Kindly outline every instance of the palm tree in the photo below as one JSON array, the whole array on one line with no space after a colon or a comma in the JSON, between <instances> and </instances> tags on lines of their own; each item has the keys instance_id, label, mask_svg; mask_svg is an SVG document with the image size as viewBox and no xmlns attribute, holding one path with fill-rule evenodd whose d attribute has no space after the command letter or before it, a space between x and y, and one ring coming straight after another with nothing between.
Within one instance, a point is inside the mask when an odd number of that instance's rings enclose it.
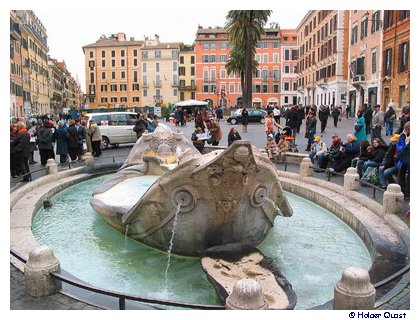
<instances>
[{"instance_id":1,"label":"palm tree","mask_svg":"<svg viewBox=\"0 0 420 320\"><path fill-rule=\"evenodd\" d=\"M252 103L252 94L253 62L255 55L257 42L261 39L261 36L264 32L264 26L267 22L272 10L230 10L227 15L226 27L228 30L230 42L232 43L237 50L243 50L244 54L244 62L243 67L244 77L243 98L244 106L249 107Z\"/></svg>"}]
</instances>

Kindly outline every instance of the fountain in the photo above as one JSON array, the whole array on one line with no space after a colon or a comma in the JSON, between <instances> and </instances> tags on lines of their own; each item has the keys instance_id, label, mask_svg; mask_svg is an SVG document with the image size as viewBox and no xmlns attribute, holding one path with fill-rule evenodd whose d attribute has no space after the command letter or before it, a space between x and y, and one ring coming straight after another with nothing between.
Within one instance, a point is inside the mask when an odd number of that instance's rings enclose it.
<instances>
[{"instance_id":1,"label":"fountain","mask_svg":"<svg viewBox=\"0 0 420 320\"><path fill-rule=\"evenodd\" d=\"M140 141L117 173L104 176L99 167L92 171L85 168L72 169L68 172L36 180L11 197L11 246L17 248L24 255L40 244L52 247L64 270L90 284L127 293L194 303L220 304L220 300L204 274L198 258L209 248L235 242L244 242L254 246L272 259L293 286L297 296L297 309L304 309L323 304L332 298L334 283L340 279L342 270L350 266L359 266L369 270L373 282L381 280L408 263L409 241L401 230L395 232L397 222L383 214L371 200L343 191L337 186L322 185L313 178L303 178L291 173L282 173L281 184L270 162L247 142L237 142L229 149L202 156L198 155L181 134L164 132L157 136L147 135ZM202 229L203 215L216 214L219 209L229 220L223 220L216 216L222 231ZM235 225L235 217L242 217L249 209L256 215L240 221L259 226L250 239L246 238L249 226L243 224ZM215 204L214 195L207 187L211 184L226 186L217 194L222 200ZM235 212L233 204L228 201L232 193L239 198L240 209ZM240 179L223 180L223 171L242 175ZM154 213L155 220L144 224L142 213ZM41 209L44 199L51 199L52 208ZM276 178L268 182L257 175L261 172ZM192 237L197 243L184 249L183 244ZM151 231L155 236L149 239L137 235ZM245 164L252 168L252 175L242 173ZM230 190L241 184L254 187L241 190ZM72 205L72 201L78 201L80 208L86 208L82 212ZM222 224L226 221L234 222L226 230ZM285 219L273 219L278 215L291 216ZM88 206L89 200L99 216ZM199 220L191 226L191 218ZM158 151L163 141L166 146ZM211 207L207 213L206 204ZM234 236L228 233L234 229Z\"/></svg>"}]
</instances>

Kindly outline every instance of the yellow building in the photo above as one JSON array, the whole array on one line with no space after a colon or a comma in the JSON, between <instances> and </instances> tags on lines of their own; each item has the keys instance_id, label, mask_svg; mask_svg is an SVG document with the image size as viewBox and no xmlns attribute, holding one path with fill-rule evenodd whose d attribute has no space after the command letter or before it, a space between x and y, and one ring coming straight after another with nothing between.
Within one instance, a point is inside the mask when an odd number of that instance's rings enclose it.
<instances>
[{"instance_id":1,"label":"yellow building","mask_svg":"<svg viewBox=\"0 0 420 320\"><path fill-rule=\"evenodd\" d=\"M20 19L19 23L21 28L27 36L27 40L29 65L30 94L31 108L31 114L45 114L50 113L49 84L48 79L48 53L49 49L47 43L47 36L45 27L43 25L32 10L16 10L16 14Z\"/></svg>"},{"instance_id":2,"label":"yellow building","mask_svg":"<svg viewBox=\"0 0 420 320\"><path fill-rule=\"evenodd\" d=\"M195 64L195 59L196 57L192 47L185 46L181 47L178 72L179 78L179 100L184 101L196 98L195 93L196 95Z\"/></svg>"}]
</instances>

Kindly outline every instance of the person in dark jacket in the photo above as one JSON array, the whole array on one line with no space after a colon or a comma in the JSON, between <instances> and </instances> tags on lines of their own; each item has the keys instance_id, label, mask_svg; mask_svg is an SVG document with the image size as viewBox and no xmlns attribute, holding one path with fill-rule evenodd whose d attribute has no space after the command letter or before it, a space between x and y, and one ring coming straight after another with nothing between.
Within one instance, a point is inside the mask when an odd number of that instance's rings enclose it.
<instances>
[{"instance_id":1,"label":"person in dark jacket","mask_svg":"<svg viewBox=\"0 0 420 320\"><path fill-rule=\"evenodd\" d=\"M374 138L371 146L367 148L368 154L368 160L364 162L363 167L366 172L367 167L371 167L378 168L381 164L385 155L387 147L382 146L381 143L381 139L377 138Z\"/></svg>"},{"instance_id":2,"label":"person in dark jacket","mask_svg":"<svg viewBox=\"0 0 420 320\"><path fill-rule=\"evenodd\" d=\"M339 117L341 114L339 109L337 108L339 107L334 107L332 111L331 110L331 115L333 118L334 123L334 127L338 127L337 126L338 123Z\"/></svg>"},{"instance_id":3,"label":"person in dark jacket","mask_svg":"<svg viewBox=\"0 0 420 320\"><path fill-rule=\"evenodd\" d=\"M75 125L75 121L73 120L69 120L68 125L69 123L68 132L68 138L67 142L68 150L72 164L73 163L77 161L78 152L79 148L79 136L78 131Z\"/></svg>"},{"instance_id":4,"label":"person in dark jacket","mask_svg":"<svg viewBox=\"0 0 420 320\"><path fill-rule=\"evenodd\" d=\"M307 117L306 118L306 131L305 136L308 140L306 151L310 152L312 150L310 150L312 143L313 143L316 131L316 125L317 121L315 117L313 112L310 110Z\"/></svg>"},{"instance_id":5,"label":"person in dark jacket","mask_svg":"<svg viewBox=\"0 0 420 320\"><path fill-rule=\"evenodd\" d=\"M300 106L298 110L299 116L299 120L297 128L297 131L296 131L299 135L300 131L300 128L304 119L305 119L306 114L305 112L305 108L302 106Z\"/></svg>"},{"instance_id":6,"label":"person in dark jacket","mask_svg":"<svg viewBox=\"0 0 420 320\"><path fill-rule=\"evenodd\" d=\"M192 134L191 139L194 146L196 147L198 151L202 152L202 151L204 148L205 144L205 140L199 139L197 135L200 134L204 133L204 130L200 127L196 127L194 132Z\"/></svg>"},{"instance_id":7,"label":"person in dark jacket","mask_svg":"<svg viewBox=\"0 0 420 320\"><path fill-rule=\"evenodd\" d=\"M247 128L249 116L249 114L246 107L245 106L242 110L242 123L243 129L242 127L242 132L247 132Z\"/></svg>"},{"instance_id":8,"label":"person in dark jacket","mask_svg":"<svg viewBox=\"0 0 420 320\"><path fill-rule=\"evenodd\" d=\"M327 106L321 106L320 110L319 111L319 118L321 125L321 133L324 133L325 131L326 125L327 127L328 118L330 114L329 110Z\"/></svg>"},{"instance_id":9,"label":"person in dark jacket","mask_svg":"<svg viewBox=\"0 0 420 320\"><path fill-rule=\"evenodd\" d=\"M403 132L405 123L409 121L410 121L410 106L404 106L402 110L402 115L400 119L400 126L396 132L397 134L401 134Z\"/></svg>"},{"instance_id":10,"label":"person in dark jacket","mask_svg":"<svg viewBox=\"0 0 420 320\"><path fill-rule=\"evenodd\" d=\"M335 172L340 172L350 167L352 159L359 155L360 146L359 144L356 140L356 138L353 134L349 134L346 136L347 140L343 145L340 151L342 154L338 162L333 163L330 169L330 171Z\"/></svg>"},{"instance_id":11,"label":"person in dark jacket","mask_svg":"<svg viewBox=\"0 0 420 320\"><path fill-rule=\"evenodd\" d=\"M366 130L366 134L371 134L371 129L372 131L371 124L373 112L373 110L370 105L366 104L364 104L364 111L363 116L365 119Z\"/></svg>"},{"instance_id":12,"label":"person in dark jacket","mask_svg":"<svg viewBox=\"0 0 420 320\"><path fill-rule=\"evenodd\" d=\"M362 140L360 143L360 149L359 156L356 157L352 159L352 161L351 166L357 168L357 172L359 176L359 178L362 178L364 172L363 167L364 162L368 160L368 153L367 148L371 146L368 140Z\"/></svg>"},{"instance_id":13,"label":"person in dark jacket","mask_svg":"<svg viewBox=\"0 0 420 320\"><path fill-rule=\"evenodd\" d=\"M379 168L379 180L381 188L386 189L387 183L395 183L395 182L392 176L393 174L399 172L396 163L396 159L398 151L396 147L400 134L395 134L390 139L391 142L389 143L388 148L381 164Z\"/></svg>"},{"instance_id":14,"label":"person in dark jacket","mask_svg":"<svg viewBox=\"0 0 420 320\"><path fill-rule=\"evenodd\" d=\"M333 134L332 139L332 143L326 155L322 161L320 163L320 159L318 159L318 165L320 169L326 169L330 162L330 166L332 166L334 162L339 161L341 154L340 150L342 145L342 141L341 140L338 136L337 134Z\"/></svg>"},{"instance_id":15,"label":"person in dark jacket","mask_svg":"<svg viewBox=\"0 0 420 320\"><path fill-rule=\"evenodd\" d=\"M286 116L286 126L289 126L292 130L293 133L292 133L294 140L296 137L296 135L299 124L301 122L299 113L298 106L293 106L287 111Z\"/></svg>"},{"instance_id":16,"label":"person in dark jacket","mask_svg":"<svg viewBox=\"0 0 420 320\"><path fill-rule=\"evenodd\" d=\"M17 178L18 176L17 157L16 153L17 135L17 131L16 124L14 123L10 125L10 170L12 178Z\"/></svg>"},{"instance_id":17,"label":"person in dark jacket","mask_svg":"<svg viewBox=\"0 0 420 320\"><path fill-rule=\"evenodd\" d=\"M133 129L136 133L137 139L139 139L146 130L147 126L147 122L143 119L143 115L141 113L137 113L136 117L137 119L135 123L135 125Z\"/></svg>"},{"instance_id":18,"label":"person in dark jacket","mask_svg":"<svg viewBox=\"0 0 420 320\"><path fill-rule=\"evenodd\" d=\"M86 136L87 136L85 127L81 125L80 120L75 120L75 126L77 130L78 140L78 145L77 156L79 161L82 161L82 157L85 152L85 151L83 148L83 144L86 144Z\"/></svg>"},{"instance_id":19,"label":"person in dark jacket","mask_svg":"<svg viewBox=\"0 0 420 320\"><path fill-rule=\"evenodd\" d=\"M393 133L394 121L396 117L396 114L394 109L392 106L388 106L388 108L384 115L385 129L386 127L385 133L386 131L386 136L391 135L392 137Z\"/></svg>"},{"instance_id":20,"label":"person in dark jacket","mask_svg":"<svg viewBox=\"0 0 420 320\"><path fill-rule=\"evenodd\" d=\"M234 142L232 141L240 140L242 139L236 128L231 128L229 133L228 136L228 146L229 146Z\"/></svg>"},{"instance_id":21,"label":"person in dark jacket","mask_svg":"<svg viewBox=\"0 0 420 320\"><path fill-rule=\"evenodd\" d=\"M56 144L56 154L60 155L60 164L62 165L66 164L69 152L68 149L68 137L69 139L68 129L65 125L64 127L64 122L65 121L61 120L58 123L58 127L53 134L53 140Z\"/></svg>"},{"instance_id":22,"label":"person in dark jacket","mask_svg":"<svg viewBox=\"0 0 420 320\"><path fill-rule=\"evenodd\" d=\"M407 201L410 196L410 123L409 121L405 123L403 132L401 133L396 147L398 152L397 158L398 176L398 183L401 187L401 191L404 193L404 197Z\"/></svg>"},{"instance_id":23,"label":"person in dark jacket","mask_svg":"<svg viewBox=\"0 0 420 320\"><path fill-rule=\"evenodd\" d=\"M38 138L38 145L41 161L41 165L44 166L46 165L48 159L51 159L49 158L55 159L55 156L52 141L52 136L53 132L52 129L54 125L53 121L49 120L45 120L43 126L39 129Z\"/></svg>"},{"instance_id":24,"label":"person in dark jacket","mask_svg":"<svg viewBox=\"0 0 420 320\"><path fill-rule=\"evenodd\" d=\"M30 143L30 135L27 131L26 124L22 122L18 122L16 125L17 131L17 137L15 151L16 151L17 161L19 165L21 173L23 174L23 178L22 182L28 182L32 180L31 178L29 166L29 157L32 150L32 147Z\"/></svg>"}]
</instances>

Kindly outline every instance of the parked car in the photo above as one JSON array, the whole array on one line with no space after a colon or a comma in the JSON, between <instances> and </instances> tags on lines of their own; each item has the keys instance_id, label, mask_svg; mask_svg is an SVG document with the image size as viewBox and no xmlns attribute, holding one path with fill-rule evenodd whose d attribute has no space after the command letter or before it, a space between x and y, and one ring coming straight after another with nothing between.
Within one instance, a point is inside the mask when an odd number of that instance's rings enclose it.
<instances>
[{"instance_id":1,"label":"parked car","mask_svg":"<svg viewBox=\"0 0 420 320\"><path fill-rule=\"evenodd\" d=\"M263 110L259 109L247 108L248 114L249 114L248 121L251 122L257 122L264 123L264 117L266 116L267 112ZM241 123L242 119L242 109L237 109L232 115L227 118L227 122L233 125L238 124L236 123Z\"/></svg>"},{"instance_id":2,"label":"parked car","mask_svg":"<svg viewBox=\"0 0 420 320\"><path fill-rule=\"evenodd\" d=\"M96 122L99 127L101 131L102 137L102 141L101 145L103 149L107 149L111 145L115 146L116 145L124 143L135 143L137 140L137 136L133 129L137 119L135 112L105 112L103 113L88 113L84 115L83 119L87 121L87 124L92 119ZM152 121L149 119L146 119L151 126ZM159 126L166 126L166 125L159 123Z\"/></svg>"}]
</instances>

